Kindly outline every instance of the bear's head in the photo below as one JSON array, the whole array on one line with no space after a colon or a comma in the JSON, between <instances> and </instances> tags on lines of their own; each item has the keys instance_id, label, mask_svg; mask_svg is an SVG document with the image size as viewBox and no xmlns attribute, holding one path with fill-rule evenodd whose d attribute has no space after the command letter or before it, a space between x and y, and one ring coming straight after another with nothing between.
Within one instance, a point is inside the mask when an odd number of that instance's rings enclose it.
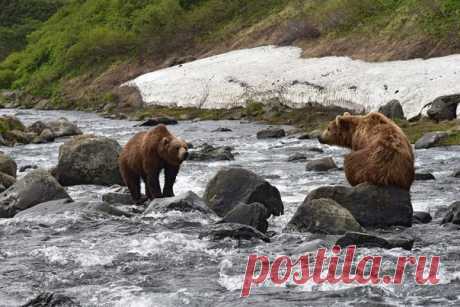
<instances>
[{"instance_id":1,"label":"bear's head","mask_svg":"<svg viewBox=\"0 0 460 307\"><path fill-rule=\"evenodd\" d=\"M318 139L320 143L325 144L332 145L336 145L346 147L351 147L352 141L352 137L359 122L359 116L352 116L349 112L345 112L343 116L337 116L335 120L334 120L329 123L327 128Z\"/></svg>"},{"instance_id":2,"label":"bear's head","mask_svg":"<svg viewBox=\"0 0 460 307\"><path fill-rule=\"evenodd\" d=\"M188 146L186 142L181 139L174 136L166 136L161 139L160 144L160 148L159 153L162 159L163 159L171 165L178 166L184 161L188 158Z\"/></svg>"}]
</instances>

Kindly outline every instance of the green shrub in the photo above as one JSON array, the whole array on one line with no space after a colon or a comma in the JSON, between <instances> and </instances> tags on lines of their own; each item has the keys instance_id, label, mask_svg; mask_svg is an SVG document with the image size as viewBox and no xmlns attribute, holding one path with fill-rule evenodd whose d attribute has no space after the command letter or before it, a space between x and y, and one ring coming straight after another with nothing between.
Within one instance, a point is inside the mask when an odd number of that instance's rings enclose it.
<instances>
[{"instance_id":1,"label":"green shrub","mask_svg":"<svg viewBox=\"0 0 460 307\"><path fill-rule=\"evenodd\" d=\"M13 71L8 69L2 69L4 70L0 70L0 89L6 89L10 88L12 84L15 79L15 76Z\"/></svg>"}]
</instances>

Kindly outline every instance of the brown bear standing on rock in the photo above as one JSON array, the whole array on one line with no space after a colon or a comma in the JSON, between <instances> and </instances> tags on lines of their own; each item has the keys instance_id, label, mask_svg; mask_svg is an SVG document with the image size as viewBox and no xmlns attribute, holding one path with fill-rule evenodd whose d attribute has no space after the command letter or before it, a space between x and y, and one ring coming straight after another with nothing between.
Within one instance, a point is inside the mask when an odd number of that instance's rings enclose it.
<instances>
[{"instance_id":1,"label":"brown bear standing on rock","mask_svg":"<svg viewBox=\"0 0 460 307\"><path fill-rule=\"evenodd\" d=\"M407 137L401 129L391 120L380 113L373 112L363 116L353 116L346 112L343 116L337 116L336 120L329 123L328 127L319 138L320 143L351 148L352 152L345 156L344 165L346 176L351 185L354 186L365 182L380 186L385 186L390 185L409 190L414 180L415 175L414 164L414 154L410 143Z\"/></svg>"},{"instance_id":2,"label":"brown bear standing on rock","mask_svg":"<svg viewBox=\"0 0 460 307\"><path fill-rule=\"evenodd\" d=\"M161 124L153 128L146 132L137 133L125 146L119 157L119 165L121 174L133 198L137 202L141 202L141 188L140 183L141 177L145 184L147 198L151 200L155 198L168 197L174 197L173 186L181 164L188 156L188 148L186 143L169 132L166 126ZM164 169L165 181L164 188L162 194L159 179L160 172Z\"/></svg>"}]
</instances>

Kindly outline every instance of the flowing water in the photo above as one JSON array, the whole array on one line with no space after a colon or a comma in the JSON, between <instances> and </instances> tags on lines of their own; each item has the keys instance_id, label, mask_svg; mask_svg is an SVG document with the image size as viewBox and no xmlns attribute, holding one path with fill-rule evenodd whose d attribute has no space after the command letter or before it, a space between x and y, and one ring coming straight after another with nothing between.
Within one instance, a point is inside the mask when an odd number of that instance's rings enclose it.
<instances>
[{"instance_id":1,"label":"flowing water","mask_svg":"<svg viewBox=\"0 0 460 307\"><path fill-rule=\"evenodd\" d=\"M359 253L368 255L379 254L390 262L400 255L441 255L441 284L434 286L419 286L409 279L401 286L383 285L376 286L309 284L297 286L291 282L281 288L268 281L254 290L249 298L241 299L240 294L247 257L251 253L266 254L272 259L277 255L291 255L296 257L328 244L328 239L319 235L284 233L283 229L309 191L323 185L347 184L342 170L323 173L306 172L303 163L286 162L287 157L294 152L306 153L309 147L321 147L325 153L308 152L315 158L331 155L341 166L345 150L321 145L314 140L299 140L292 138L273 140L257 140L255 135L264 125L234 121L205 121L201 122L183 122L169 128L176 134L196 145L206 142L213 145L231 145L239 153L234 161L220 162L185 162L175 184L175 195L190 190L202 196L207 182L223 166L239 166L252 170L265 178L280 190L285 209L285 215L269 219L269 230L275 233L270 243L226 239L218 242L197 238L201 228L215 221L198 213L185 213L173 212L128 218L88 212L0 220L0 306L19 306L43 291L60 293L70 296L84 306L231 306L249 304L260 306L307 306L314 305L337 306L460 305L460 271L456 264L460 257L460 233L440 227L438 218L428 225L417 225L407 230L393 230L411 233L417 240L411 253L400 249L360 249ZM438 209L458 200L460 180L449 176L460 163L460 147L453 147L416 151L418 169L432 172L438 180L417 182L412 190L413 209L428 211L434 216ZM90 113L54 111L1 110L0 114L15 114L26 124L39 120L45 121L63 116L77 123L84 132L111 137L123 144L136 132L146 128L134 127L136 122L104 119ZM59 139L56 143L19 146L1 149L16 160L19 166L33 164L46 169L56 165L59 147L66 139ZM98 200L109 188L96 186L77 186L67 188L74 200ZM218 127L229 127L233 132L211 132Z\"/></svg>"}]
</instances>

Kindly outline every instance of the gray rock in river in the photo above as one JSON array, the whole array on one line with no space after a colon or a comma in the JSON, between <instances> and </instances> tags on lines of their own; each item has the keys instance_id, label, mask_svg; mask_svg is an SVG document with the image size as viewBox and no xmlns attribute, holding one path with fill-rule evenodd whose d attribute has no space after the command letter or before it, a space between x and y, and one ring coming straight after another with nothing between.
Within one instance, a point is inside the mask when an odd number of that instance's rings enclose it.
<instances>
[{"instance_id":1,"label":"gray rock in river","mask_svg":"<svg viewBox=\"0 0 460 307\"><path fill-rule=\"evenodd\" d=\"M257 139L264 139L281 138L286 136L286 133L284 129L280 128L266 128L268 129L264 129L257 132Z\"/></svg>"},{"instance_id":2,"label":"gray rock in river","mask_svg":"<svg viewBox=\"0 0 460 307\"><path fill-rule=\"evenodd\" d=\"M122 216L131 218L132 214L121 210L103 202L88 202L82 201L74 202L69 199L60 199L42 203L20 212L13 217L16 219L29 219L36 218L41 216L64 215L70 216L73 215L88 214L92 215L97 214L107 214L120 217Z\"/></svg>"},{"instance_id":3,"label":"gray rock in river","mask_svg":"<svg viewBox=\"0 0 460 307\"><path fill-rule=\"evenodd\" d=\"M460 169L455 171L454 172L452 175L453 177L460 178Z\"/></svg>"},{"instance_id":4,"label":"gray rock in river","mask_svg":"<svg viewBox=\"0 0 460 307\"><path fill-rule=\"evenodd\" d=\"M128 192L107 192L102 195L102 201L106 202L110 204L117 204L128 205L135 204L135 202L132 198L131 194Z\"/></svg>"},{"instance_id":5,"label":"gray rock in river","mask_svg":"<svg viewBox=\"0 0 460 307\"><path fill-rule=\"evenodd\" d=\"M338 168L335 162L332 157L324 157L326 158L322 158L313 160L307 162L306 166L306 170L308 171L312 171L323 172Z\"/></svg>"},{"instance_id":6,"label":"gray rock in river","mask_svg":"<svg viewBox=\"0 0 460 307\"><path fill-rule=\"evenodd\" d=\"M364 227L379 227L402 226L410 227L412 223L413 210L409 191L394 187L389 186L385 187L376 186L365 183L353 187L339 186L329 186L321 187L313 191L309 194L304 202L308 202L314 199L327 198L333 199L339 204L350 211L357 221Z\"/></svg>"},{"instance_id":7,"label":"gray rock in river","mask_svg":"<svg viewBox=\"0 0 460 307\"><path fill-rule=\"evenodd\" d=\"M425 181L434 180L436 179L433 174L429 173L416 173L415 176L415 180L418 181Z\"/></svg>"},{"instance_id":8,"label":"gray rock in river","mask_svg":"<svg viewBox=\"0 0 460 307\"><path fill-rule=\"evenodd\" d=\"M161 198L155 199L151 201L148 207L143 214L148 214L152 212L160 212L164 213L170 211L179 211L184 212L197 211L208 214L213 214L213 210L209 209L204 200L193 192L189 191L187 192L173 197L167 198Z\"/></svg>"},{"instance_id":9,"label":"gray rock in river","mask_svg":"<svg viewBox=\"0 0 460 307\"><path fill-rule=\"evenodd\" d=\"M56 138L61 137L80 135L82 134L82 132L75 123L70 122L68 119L64 118L59 118L59 119L47 122L46 121L46 126L48 126L54 134Z\"/></svg>"},{"instance_id":10,"label":"gray rock in river","mask_svg":"<svg viewBox=\"0 0 460 307\"><path fill-rule=\"evenodd\" d=\"M230 238L238 240L246 240L257 239L261 240L265 242L270 242L269 237L253 227L246 225L235 223L221 223L207 226L200 234L199 237L200 239L205 238L209 238L214 241L221 240L226 238Z\"/></svg>"},{"instance_id":11,"label":"gray rock in river","mask_svg":"<svg viewBox=\"0 0 460 307\"><path fill-rule=\"evenodd\" d=\"M225 215L223 219L218 223L236 223L241 224L248 225L255 228L261 232L266 233L268 227L268 223L267 219L269 215L265 206L259 203L243 204L243 203L238 205Z\"/></svg>"},{"instance_id":12,"label":"gray rock in river","mask_svg":"<svg viewBox=\"0 0 460 307\"><path fill-rule=\"evenodd\" d=\"M289 162L305 162L308 158L309 156L307 154L299 153L295 153L291 155L290 155L287 160Z\"/></svg>"},{"instance_id":13,"label":"gray rock in river","mask_svg":"<svg viewBox=\"0 0 460 307\"><path fill-rule=\"evenodd\" d=\"M81 135L73 138L66 142L60 147L58 164L52 173L60 183L65 186L80 185L84 184L107 185L119 184L123 186L123 181L120 174L118 166L118 157L122 149L118 142L109 138L91 135Z\"/></svg>"},{"instance_id":14,"label":"gray rock in river","mask_svg":"<svg viewBox=\"0 0 460 307\"><path fill-rule=\"evenodd\" d=\"M10 157L2 153L0 153L0 172L1 172L8 175L13 177L16 178L17 172L17 165L15 161Z\"/></svg>"},{"instance_id":15,"label":"gray rock in river","mask_svg":"<svg viewBox=\"0 0 460 307\"><path fill-rule=\"evenodd\" d=\"M48 128L46 128L37 136L33 138L32 143L36 144L40 144L49 143L54 141L56 137L52 130Z\"/></svg>"},{"instance_id":16,"label":"gray rock in river","mask_svg":"<svg viewBox=\"0 0 460 307\"><path fill-rule=\"evenodd\" d=\"M208 183L204 194L204 198L208 205L218 216L223 217L234 208L241 203L249 204L254 203L262 203L267 209L268 215L273 215L278 216L284 214L284 207L278 189L256 174L248 170L241 168L222 168Z\"/></svg>"},{"instance_id":17,"label":"gray rock in river","mask_svg":"<svg viewBox=\"0 0 460 307\"><path fill-rule=\"evenodd\" d=\"M460 201L456 202L455 202L448 207L447 211L444 216L441 223L442 224L452 223L453 224L460 225Z\"/></svg>"},{"instance_id":18,"label":"gray rock in river","mask_svg":"<svg viewBox=\"0 0 460 307\"><path fill-rule=\"evenodd\" d=\"M431 132L424 134L415 144L415 149L425 149L437 146L444 140L448 138L449 134L446 132Z\"/></svg>"},{"instance_id":19,"label":"gray rock in river","mask_svg":"<svg viewBox=\"0 0 460 307\"><path fill-rule=\"evenodd\" d=\"M457 107L460 102L460 93L455 95L449 95L436 98L432 103L431 101L431 107L427 110L427 114L429 118L437 121L448 120L452 120L456 118L457 111Z\"/></svg>"},{"instance_id":20,"label":"gray rock in river","mask_svg":"<svg viewBox=\"0 0 460 307\"><path fill-rule=\"evenodd\" d=\"M349 211L331 199L323 199L306 199L298 208L293 217L288 224L287 229L290 231L306 232L328 234L343 234L350 231L358 232L364 230Z\"/></svg>"},{"instance_id":21,"label":"gray rock in river","mask_svg":"<svg viewBox=\"0 0 460 307\"><path fill-rule=\"evenodd\" d=\"M431 216L428 212L416 211L413 215L413 224L426 224L432 221L432 217Z\"/></svg>"},{"instance_id":22,"label":"gray rock in river","mask_svg":"<svg viewBox=\"0 0 460 307\"><path fill-rule=\"evenodd\" d=\"M412 249L414 242L413 238L398 236L387 238L382 237L375 235L365 233L353 232L347 232L344 236L340 237L335 244L343 248L354 245L358 247L375 248L382 248L386 249L401 248L408 250Z\"/></svg>"},{"instance_id":23,"label":"gray rock in river","mask_svg":"<svg viewBox=\"0 0 460 307\"><path fill-rule=\"evenodd\" d=\"M0 194L0 217L12 217L18 212L32 207L39 204L52 200L63 199L70 199L70 197L65 190L56 180L51 174L46 171L41 169L37 169L32 171L20 179L13 185L4 192Z\"/></svg>"},{"instance_id":24,"label":"gray rock in river","mask_svg":"<svg viewBox=\"0 0 460 307\"><path fill-rule=\"evenodd\" d=\"M81 305L73 299L67 296L61 294L46 292L40 294L20 307L81 307Z\"/></svg>"},{"instance_id":25,"label":"gray rock in river","mask_svg":"<svg viewBox=\"0 0 460 307\"><path fill-rule=\"evenodd\" d=\"M392 100L387 103L379 108L378 112L382 113L383 114L387 117L391 119L405 119L403 109L401 103L397 100Z\"/></svg>"},{"instance_id":26,"label":"gray rock in river","mask_svg":"<svg viewBox=\"0 0 460 307\"><path fill-rule=\"evenodd\" d=\"M156 126L160 124L169 125L174 125L178 124L178 121L175 119L171 117L161 116L162 117L158 117L150 118L146 120L137 126L142 126L142 127L146 126L149 127Z\"/></svg>"},{"instance_id":27,"label":"gray rock in river","mask_svg":"<svg viewBox=\"0 0 460 307\"><path fill-rule=\"evenodd\" d=\"M210 145L206 143L196 149L189 152L188 160L193 161L229 161L234 160L234 155L232 152L233 148L229 146L217 147Z\"/></svg>"}]
</instances>

